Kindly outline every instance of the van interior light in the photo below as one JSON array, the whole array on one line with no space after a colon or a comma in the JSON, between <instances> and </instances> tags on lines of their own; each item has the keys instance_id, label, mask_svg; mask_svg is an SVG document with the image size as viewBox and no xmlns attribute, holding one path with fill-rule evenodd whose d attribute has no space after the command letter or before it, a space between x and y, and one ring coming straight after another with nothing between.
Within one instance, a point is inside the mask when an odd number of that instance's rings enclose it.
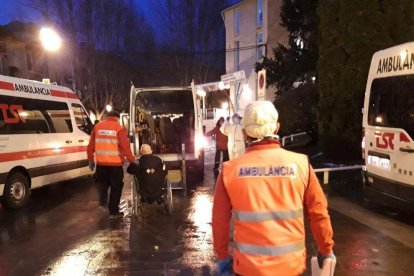
<instances>
[{"instance_id":1,"label":"van interior light","mask_svg":"<svg viewBox=\"0 0 414 276\"><path fill-rule=\"evenodd\" d=\"M383 123L383 119L382 116L378 116L375 118L375 122L378 123L382 124Z\"/></svg>"}]
</instances>

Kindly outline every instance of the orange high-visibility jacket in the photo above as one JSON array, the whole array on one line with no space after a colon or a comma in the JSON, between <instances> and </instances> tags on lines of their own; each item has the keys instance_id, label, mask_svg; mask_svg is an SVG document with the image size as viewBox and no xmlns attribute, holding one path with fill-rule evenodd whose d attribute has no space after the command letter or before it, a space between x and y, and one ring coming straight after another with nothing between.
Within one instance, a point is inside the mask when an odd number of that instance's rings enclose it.
<instances>
[{"instance_id":1,"label":"orange high-visibility jacket","mask_svg":"<svg viewBox=\"0 0 414 276\"><path fill-rule=\"evenodd\" d=\"M131 164L136 161L130 149L128 139L125 130L114 117L108 117L107 119L97 124L94 128L91 135L88 147L88 159L92 161L93 159L93 153L95 153L96 161L97 165L110 166L123 166L124 158L125 155Z\"/></svg>"},{"instance_id":2,"label":"orange high-visibility jacket","mask_svg":"<svg viewBox=\"0 0 414 276\"><path fill-rule=\"evenodd\" d=\"M304 271L306 266L304 210L308 212L311 223L311 228L318 244L318 250L323 254L330 254L333 246L333 233L327 209L327 202L316 176L306 156L281 149L277 142L264 143L249 147L247 153L232 161L224 163L222 175L218 177L213 207L213 227L214 247L219 259L228 258L229 223L232 211L234 218L234 233L233 266L236 273L243 275L298 275Z\"/></svg>"}]
</instances>

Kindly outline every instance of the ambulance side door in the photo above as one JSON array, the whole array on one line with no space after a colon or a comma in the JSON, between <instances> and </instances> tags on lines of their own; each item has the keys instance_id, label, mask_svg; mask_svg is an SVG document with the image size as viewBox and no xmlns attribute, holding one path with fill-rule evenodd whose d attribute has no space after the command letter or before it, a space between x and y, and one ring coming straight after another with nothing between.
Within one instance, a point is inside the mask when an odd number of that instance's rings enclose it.
<instances>
[{"instance_id":1,"label":"ambulance side door","mask_svg":"<svg viewBox=\"0 0 414 276\"><path fill-rule=\"evenodd\" d=\"M89 142L90 134L91 134L93 127L92 123L88 116L86 111L81 104L77 103L72 103L71 106L74 115L75 121L74 136L72 140L77 147L78 151L79 165L80 171L80 175L88 174L92 172L88 169L87 148Z\"/></svg>"}]
</instances>

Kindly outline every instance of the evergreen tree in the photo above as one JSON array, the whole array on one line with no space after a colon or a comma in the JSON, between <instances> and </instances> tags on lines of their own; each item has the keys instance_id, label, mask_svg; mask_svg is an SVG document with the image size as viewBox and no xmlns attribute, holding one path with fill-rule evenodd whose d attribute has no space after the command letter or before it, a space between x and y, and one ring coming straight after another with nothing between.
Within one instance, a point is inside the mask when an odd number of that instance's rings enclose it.
<instances>
[{"instance_id":1,"label":"evergreen tree","mask_svg":"<svg viewBox=\"0 0 414 276\"><path fill-rule=\"evenodd\" d=\"M281 10L281 25L289 31L289 46L280 45L273 49L273 57L266 58L260 63L256 64L256 70L267 69L267 85L275 85L278 89L277 93L282 94L291 90L294 83L304 84L312 82L312 78L315 77L317 56L317 31L318 21L316 12L318 1L300 0L284 0Z\"/></svg>"},{"instance_id":2,"label":"evergreen tree","mask_svg":"<svg viewBox=\"0 0 414 276\"><path fill-rule=\"evenodd\" d=\"M337 151L339 142L344 151L360 154L362 109L367 75L371 58L374 52L398 44L411 40L414 36L414 1L404 1L380 0L374 1L346 0L319 0L318 13L320 22L319 29L319 56L317 70L319 78L318 82L320 97L318 112L319 130L327 139L328 150Z\"/></svg>"}]
</instances>

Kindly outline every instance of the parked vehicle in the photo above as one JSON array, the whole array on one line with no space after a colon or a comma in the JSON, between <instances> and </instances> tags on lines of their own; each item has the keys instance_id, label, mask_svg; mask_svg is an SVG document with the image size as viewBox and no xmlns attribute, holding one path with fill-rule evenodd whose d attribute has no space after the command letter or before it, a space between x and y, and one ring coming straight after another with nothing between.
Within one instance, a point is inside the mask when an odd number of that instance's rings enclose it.
<instances>
[{"instance_id":1,"label":"parked vehicle","mask_svg":"<svg viewBox=\"0 0 414 276\"><path fill-rule=\"evenodd\" d=\"M199 177L203 177L204 171L204 147L203 122L200 101L197 95L194 85L183 87L167 87L137 88L132 85L130 96L130 132L133 136L134 148L134 153L138 155L140 145L144 143L151 145L154 153L164 161L168 169L181 168L183 158L185 161L187 173L192 173Z\"/></svg>"},{"instance_id":2,"label":"parked vehicle","mask_svg":"<svg viewBox=\"0 0 414 276\"><path fill-rule=\"evenodd\" d=\"M414 41L377 52L373 55L369 72L365 94L362 123L364 136L362 143L362 149L365 162L363 173L364 185L367 196L376 201L387 203L400 208L408 208L414 210L414 84Z\"/></svg>"},{"instance_id":3,"label":"parked vehicle","mask_svg":"<svg viewBox=\"0 0 414 276\"><path fill-rule=\"evenodd\" d=\"M90 173L86 152L90 134L93 126L82 104L74 92L65 87L50 85L39 82L4 76L0 76L0 190L1 202L4 207L12 209L17 209L26 205L29 199L31 189L85 175Z\"/></svg>"}]
</instances>

